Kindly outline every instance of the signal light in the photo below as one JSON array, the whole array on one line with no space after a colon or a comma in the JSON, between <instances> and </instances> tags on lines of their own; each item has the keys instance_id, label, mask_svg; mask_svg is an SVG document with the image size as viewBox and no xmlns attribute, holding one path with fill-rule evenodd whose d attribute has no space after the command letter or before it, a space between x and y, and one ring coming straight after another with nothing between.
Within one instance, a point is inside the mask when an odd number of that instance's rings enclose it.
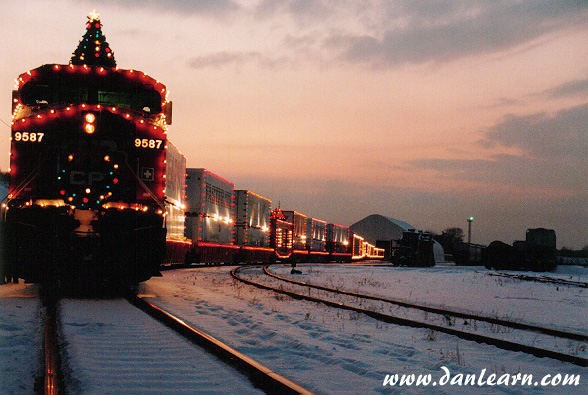
<instances>
[{"instance_id":1,"label":"signal light","mask_svg":"<svg viewBox=\"0 0 588 395\"><path fill-rule=\"evenodd\" d=\"M86 113L84 117L86 123L84 125L84 129L87 134L93 134L95 131L95 126L94 122L96 121L96 115L93 113Z\"/></svg>"}]
</instances>

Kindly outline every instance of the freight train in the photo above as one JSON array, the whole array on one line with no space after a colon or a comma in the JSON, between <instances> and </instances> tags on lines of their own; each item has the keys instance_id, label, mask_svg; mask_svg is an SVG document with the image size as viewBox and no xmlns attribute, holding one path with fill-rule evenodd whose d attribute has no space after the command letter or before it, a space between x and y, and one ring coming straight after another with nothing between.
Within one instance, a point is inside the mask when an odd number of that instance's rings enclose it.
<instances>
[{"instance_id":1,"label":"freight train","mask_svg":"<svg viewBox=\"0 0 588 395\"><path fill-rule=\"evenodd\" d=\"M527 230L525 240L515 241L512 246L500 241L494 241L487 246L482 252L482 263L487 269L508 270L552 271L556 269L557 265L556 232L552 229L536 228Z\"/></svg>"},{"instance_id":2,"label":"freight train","mask_svg":"<svg viewBox=\"0 0 588 395\"><path fill-rule=\"evenodd\" d=\"M271 200L248 190L235 190L233 183L203 168L185 170L185 177L166 177L166 192L174 185L185 185L184 197L179 202L186 209L175 213L167 209L166 222L175 224L176 232L168 226L168 246L166 264L173 264L263 262L348 262L365 258L383 259L383 250L378 249L350 230L348 226L334 224L315 218L309 217L296 211L272 208ZM168 148L168 157L183 157L177 150ZM183 163L180 159L173 163Z\"/></svg>"},{"instance_id":3,"label":"freight train","mask_svg":"<svg viewBox=\"0 0 588 395\"><path fill-rule=\"evenodd\" d=\"M172 104L168 99L166 86L140 71L119 69L102 32L98 13L90 13L86 27L86 31L69 64L46 64L19 76L13 95L9 194L1 204L6 233L5 261L8 271L30 282L57 281L68 283L80 278L136 283L157 275L162 264L182 263L301 261L346 261L368 257L380 258L381 252L350 231L348 227L324 222L295 212L272 209L270 200L249 191L235 190L232 183L204 169L186 169L186 159L167 139L167 125L171 124Z\"/></svg>"}]
</instances>

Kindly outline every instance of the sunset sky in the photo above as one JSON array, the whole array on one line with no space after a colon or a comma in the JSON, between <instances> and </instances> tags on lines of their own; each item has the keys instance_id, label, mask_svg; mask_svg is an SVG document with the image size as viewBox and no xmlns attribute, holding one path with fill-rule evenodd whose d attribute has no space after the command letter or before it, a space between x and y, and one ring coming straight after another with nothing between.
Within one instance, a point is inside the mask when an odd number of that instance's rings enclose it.
<instances>
[{"instance_id":1,"label":"sunset sky","mask_svg":"<svg viewBox=\"0 0 588 395\"><path fill-rule=\"evenodd\" d=\"M472 242L486 244L497 239L508 243L524 237L526 228L543 227L556 229L559 245L578 249L588 245L588 5L587 1L545 0L389 0L257 0L123 0L101 1L67 0L17 1L0 0L0 128L0 143L7 155L0 155L0 169L7 170L11 113L11 93L17 75L47 63L67 64L84 33L87 14L94 8L100 13L103 30L120 68L139 69L166 84L175 106L169 137L187 158L188 167L203 167L235 183L236 189L250 189L280 205L326 221L350 225L373 213L400 219L422 230L437 231L456 226L467 232L467 217L474 216Z\"/></svg>"}]
</instances>

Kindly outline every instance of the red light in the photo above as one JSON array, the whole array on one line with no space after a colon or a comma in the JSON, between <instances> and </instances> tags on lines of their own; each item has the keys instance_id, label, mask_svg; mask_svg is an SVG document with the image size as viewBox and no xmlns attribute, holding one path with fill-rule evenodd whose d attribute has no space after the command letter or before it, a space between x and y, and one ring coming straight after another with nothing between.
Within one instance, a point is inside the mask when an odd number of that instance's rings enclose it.
<instances>
[{"instance_id":1,"label":"red light","mask_svg":"<svg viewBox=\"0 0 588 395\"><path fill-rule=\"evenodd\" d=\"M89 199L88 201L88 198L85 197L81 200L83 200L83 203L88 203Z\"/></svg>"},{"instance_id":2,"label":"red light","mask_svg":"<svg viewBox=\"0 0 588 395\"><path fill-rule=\"evenodd\" d=\"M61 190L60 193L61 195L65 195L66 193L66 191L65 190Z\"/></svg>"},{"instance_id":3,"label":"red light","mask_svg":"<svg viewBox=\"0 0 588 395\"><path fill-rule=\"evenodd\" d=\"M120 181L116 178L114 178L113 181L114 184L116 184Z\"/></svg>"}]
</instances>

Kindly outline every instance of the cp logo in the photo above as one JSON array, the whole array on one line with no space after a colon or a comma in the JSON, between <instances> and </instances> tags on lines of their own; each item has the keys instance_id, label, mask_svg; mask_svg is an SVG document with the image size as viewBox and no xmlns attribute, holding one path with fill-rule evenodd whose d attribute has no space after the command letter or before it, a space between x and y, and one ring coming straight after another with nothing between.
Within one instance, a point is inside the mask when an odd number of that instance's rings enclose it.
<instances>
[{"instance_id":1,"label":"cp logo","mask_svg":"<svg viewBox=\"0 0 588 395\"><path fill-rule=\"evenodd\" d=\"M104 180L104 174L100 172L90 172L74 171L70 171L70 185L93 185L94 183L98 183Z\"/></svg>"}]
</instances>

